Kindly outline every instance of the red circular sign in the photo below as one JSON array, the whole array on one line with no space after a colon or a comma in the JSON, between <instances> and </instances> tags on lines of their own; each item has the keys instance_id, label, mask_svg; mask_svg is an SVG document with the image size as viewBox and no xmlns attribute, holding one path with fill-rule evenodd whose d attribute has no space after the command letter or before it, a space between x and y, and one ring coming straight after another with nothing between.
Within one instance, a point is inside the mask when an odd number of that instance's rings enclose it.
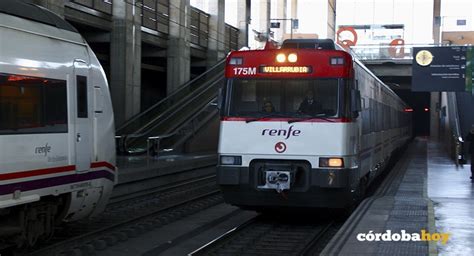
<instances>
[{"instance_id":1,"label":"red circular sign","mask_svg":"<svg viewBox=\"0 0 474 256\"><path fill-rule=\"evenodd\" d=\"M285 152L287 148L286 144L282 142L278 142L277 144L276 142L274 149L275 147L275 151L278 153L282 153Z\"/></svg>"},{"instance_id":2,"label":"red circular sign","mask_svg":"<svg viewBox=\"0 0 474 256\"><path fill-rule=\"evenodd\" d=\"M356 45L358 40L358 36L357 33L353 27L352 27L343 26L339 28L336 34L337 34L337 43L343 47L348 49L349 48ZM341 36L339 35L343 34L341 33L348 34L344 32L350 32L348 33L352 34L352 39L347 39L341 40Z\"/></svg>"}]
</instances>

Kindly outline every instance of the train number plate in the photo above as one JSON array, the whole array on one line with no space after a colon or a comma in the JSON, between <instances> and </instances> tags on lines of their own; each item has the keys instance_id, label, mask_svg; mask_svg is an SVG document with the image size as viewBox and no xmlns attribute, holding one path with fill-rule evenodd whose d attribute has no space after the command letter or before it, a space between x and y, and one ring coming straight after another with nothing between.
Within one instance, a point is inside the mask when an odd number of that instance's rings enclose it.
<instances>
[{"instance_id":1,"label":"train number plate","mask_svg":"<svg viewBox=\"0 0 474 256\"><path fill-rule=\"evenodd\" d=\"M272 170L270 171L265 171L265 185L257 187L263 189L274 189L279 193L284 190L286 190L290 189L291 176L289 171L280 171Z\"/></svg>"}]
</instances>

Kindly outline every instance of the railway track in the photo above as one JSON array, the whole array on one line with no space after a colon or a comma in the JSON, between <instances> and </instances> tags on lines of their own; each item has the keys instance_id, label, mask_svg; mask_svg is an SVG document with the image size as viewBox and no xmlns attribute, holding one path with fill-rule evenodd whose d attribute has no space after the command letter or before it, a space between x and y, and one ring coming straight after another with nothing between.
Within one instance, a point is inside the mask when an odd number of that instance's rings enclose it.
<instances>
[{"instance_id":1,"label":"railway track","mask_svg":"<svg viewBox=\"0 0 474 256\"><path fill-rule=\"evenodd\" d=\"M328 214L319 221L315 221L313 216L302 218L298 215L299 220L295 222L261 215L244 224L233 229L222 235L205 245L189 254L194 256L205 255L317 255L322 252L326 245L342 226L345 218L334 218L334 215ZM386 172L369 188L367 196L378 196L389 193L399 184L403 175L407 163L406 159L402 159L395 169L396 160L393 159L388 165ZM366 204L362 204L360 207L364 208ZM398 159L400 155L394 158Z\"/></svg>"},{"instance_id":2,"label":"railway track","mask_svg":"<svg viewBox=\"0 0 474 256\"><path fill-rule=\"evenodd\" d=\"M176 183L163 187L141 191L129 195L116 197L112 199L104 214L92 220L69 224L59 230L51 242L29 255L84 255L97 253L119 243L126 243L127 239L136 237L195 213L223 202L215 182L215 176L211 175L195 179L191 179L184 182ZM324 248L327 243L337 232L344 222L328 215L319 216L282 218L266 215L260 216L218 237L189 255L273 255L277 254L294 255L312 255L319 254ZM381 185L373 187L368 194L372 196L389 192L394 183L399 183L399 172L390 171L380 179Z\"/></svg>"},{"instance_id":3,"label":"railway track","mask_svg":"<svg viewBox=\"0 0 474 256\"><path fill-rule=\"evenodd\" d=\"M193 256L206 255L309 255L318 250L317 248L320 242L328 231L334 228L336 222L330 221L303 222L300 220L283 220L280 218L275 218L261 215L231 230L207 244L195 251L188 254Z\"/></svg>"},{"instance_id":4,"label":"railway track","mask_svg":"<svg viewBox=\"0 0 474 256\"><path fill-rule=\"evenodd\" d=\"M121 242L172 222L222 202L223 200L215 183L215 175L169 185L164 188L142 191L135 197L127 197L113 198L103 214L93 219L72 223L64 226L59 229L51 241L32 252L28 255L85 255L102 250Z\"/></svg>"},{"instance_id":5,"label":"railway track","mask_svg":"<svg viewBox=\"0 0 474 256\"><path fill-rule=\"evenodd\" d=\"M185 180L168 184L163 186L159 186L149 189L145 189L124 195L119 195L111 197L107 206L107 209L120 207L127 204L131 202L136 203L139 201L145 201L152 200L157 197L163 198L169 195L175 195L176 193L183 192L183 189L187 190L191 190L208 186L216 187L215 183L216 175L201 176L203 177L192 178Z\"/></svg>"}]
</instances>

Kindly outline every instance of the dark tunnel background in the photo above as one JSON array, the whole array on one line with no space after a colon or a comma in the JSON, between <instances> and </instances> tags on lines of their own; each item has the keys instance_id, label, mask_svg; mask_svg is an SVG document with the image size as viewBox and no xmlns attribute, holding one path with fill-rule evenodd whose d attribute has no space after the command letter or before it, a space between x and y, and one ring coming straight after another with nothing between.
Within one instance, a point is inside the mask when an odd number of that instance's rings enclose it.
<instances>
[{"instance_id":1,"label":"dark tunnel background","mask_svg":"<svg viewBox=\"0 0 474 256\"><path fill-rule=\"evenodd\" d=\"M410 90L395 90L399 97L407 103L413 110L412 114L413 136L429 136L430 134L430 92L413 92Z\"/></svg>"}]
</instances>

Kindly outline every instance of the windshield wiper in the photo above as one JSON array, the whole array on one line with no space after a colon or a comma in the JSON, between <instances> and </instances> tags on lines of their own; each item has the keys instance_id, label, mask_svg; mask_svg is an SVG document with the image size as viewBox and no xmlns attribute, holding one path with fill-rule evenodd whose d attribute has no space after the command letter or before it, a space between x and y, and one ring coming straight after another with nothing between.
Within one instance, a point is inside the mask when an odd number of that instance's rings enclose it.
<instances>
[{"instance_id":1,"label":"windshield wiper","mask_svg":"<svg viewBox=\"0 0 474 256\"><path fill-rule=\"evenodd\" d=\"M286 115L276 113L272 113L270 114L262 115L262 116L252 119L250 119L246 120L246 123L248 123L261 120L261 119L271 117L283 117Z\"/></svg>"},{"instance_id":2,"label":"windshield wiper","mask_svg":"<svg viewBox=\"0 0 474 256\"><path fill-rule=\"evenodd\" d=\"M322 119L329 122L334 122L334 120L332 120L326 117L325 116L324 118L325 114L319 114L312 116L305 114L305 118L301 118L289 120L288 121L289 124L292 123L305 121L316 118Z\"/></svg>"}]
</instances>

